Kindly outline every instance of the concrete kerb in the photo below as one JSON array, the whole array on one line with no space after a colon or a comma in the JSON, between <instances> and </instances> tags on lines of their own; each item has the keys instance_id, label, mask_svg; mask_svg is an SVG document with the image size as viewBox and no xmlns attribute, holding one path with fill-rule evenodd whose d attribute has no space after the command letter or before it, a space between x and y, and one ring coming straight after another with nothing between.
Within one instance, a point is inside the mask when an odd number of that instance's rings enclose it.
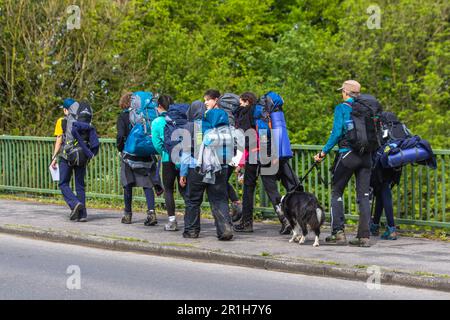
<instances>
[{"instance_id":1,"label":"concrete kerb","mask_svg":"<svg viewBox=\"0 0 450 320\"><path fill-rule=\"evenodd\" d=\"M183 245L177 246L176 244L170 245L151 243L145 240L134 239L130 241L113 236L76 233L64 231L39 229L31 226L17 226L5 225L0 227L0 233L15 235L36 239L69 244L80 245L109 250L133 252L144 254L186 259L204 262L256 268L275 271L336 278L366 282L369 276L366 271L355 267L327 265L321 264L314 261L299 261L274 257L267 257L252 255L245 255L220 251L212 251ZM450 279L445 277L416 275L404 272L381 270L381 284L396 285L425 289L429 289L450 292Z\"/></svg>"}]
</instances>

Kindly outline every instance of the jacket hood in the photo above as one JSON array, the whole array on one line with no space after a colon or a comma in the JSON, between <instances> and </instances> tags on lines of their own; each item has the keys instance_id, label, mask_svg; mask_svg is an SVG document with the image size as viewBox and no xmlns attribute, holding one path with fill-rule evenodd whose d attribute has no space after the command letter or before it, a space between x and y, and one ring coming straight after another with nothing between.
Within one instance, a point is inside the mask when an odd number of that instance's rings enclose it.
<instances>
[{"instance_id":1,"label":"jacket hood","mask_svg":"<svg viewBox=\"0 0 450 320\"><path fill-rule=\"evenodd\" d=\"M189 107L189 105L185 104L174 104L170 106L168 111L167 112L167 116L168 116L174 121L179 121L186 122L187 120L187 111Z\"/></svg>"},{"instance_id":2,"label":"jacket hood","mask_svg":"<svg viewBox=\"0 0 450 320\"><path fill-rule=\"evenodd\" d=\"M201 120L206 109L206 108L205 104L202 101L198 100L192 103L187 112L187 120L191 122L197 120Z\"/></svg>"},{"instance_id":3,"label":"jacket hood","mask_svg":"<svg viewBox=\"0 0 450 320\"><path fill-rule=\"evenodd\" d=\"M211 128L217 128L221 126L225 126L230 124L229 123L228 115L224 110L220 109L213 109L206 112L204 118L204 122L206 122L210 127Z\"/></svg>"}]
</instances>

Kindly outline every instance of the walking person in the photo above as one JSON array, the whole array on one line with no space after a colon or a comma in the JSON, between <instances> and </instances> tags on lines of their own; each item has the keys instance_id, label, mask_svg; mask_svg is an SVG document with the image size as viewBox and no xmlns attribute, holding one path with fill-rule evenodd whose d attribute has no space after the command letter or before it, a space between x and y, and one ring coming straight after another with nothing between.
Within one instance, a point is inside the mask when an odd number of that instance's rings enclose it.
<instances>
[{"instance_id":1,"label":"walking person","mask_svg":"<svg viewBox=\"0 0 450 320\"><path fill-rule=\"evenodd\" d=\"M383 146L374 154L373 161L373 166L371 178L371 185L373 192L375 204L375 209L370 226L371 236L379 236L380 221L384 210L387 224L385 233L380 237L384 240L397 240L398 235L394 217L392 198L392 188L400 183L402 171L402 167L388 168L384 168L381 163L381 157L391 142L394 143L412 137L412 134L406 126L398 118L393 112L382 112L381 120L383 127Z\"/></svg>"},{"instance_id":2,"label":"walking person","mask_svg":"<svg viewBox=\"0 0 450 320\"><path fill-rule=\"evenodd\" d=\"M241 106L236 113L236 127L247 133L247 137L252 135L248 132L253 132L253 142L246 143L245 153L240 165L235 171L239 172L244 169L243 205L241 221L233 226L234 231L239 232L253 232L254 195L258 178L261 175L263 186L279 218L281 225L280 234L290 234L291 228L289 223L282 213L280 205L282 197L278 190L277 180L281 179L282 183L288 191L294 188L297 184L296 176L291 169L287 159L271 159L271 163L264 165L260 164L258 154L261 150L258 146L260 139L257 130L255 118L261 111L261 106L257 106L257 98L255 94L251 92L246 92L241 95ZM261 174L262 170L269 167L274 164L278 166L278 170L272 174ZM252 158L258 161L251 161Z\"/></svg>"},{"instance_id":3,"label":"walking person","mask_svg":"<svg viewBox=\"0 0 450 320\"><path fill-rule=\"evenodd\" d=\"M117 136L116 140L117 148L120 153L121 163L121 181L124 191L124 214L121 221L124 224L132 224L132 210L133 188L138 187L142 187L145 195L147 207L147 217L144 223L145 226L153 226L157 224L157 218L155 210L155 196L153 188L153 184L156 165L154 157L140 157L127 154L123 152L125 147L126 142L132 128L130 117L130 112L133 96L133 92L126 92L120 99L119 105L122 110L117 120Z\"/></svg>"},{"instance_id":4,"label":"walking person","mask_svg":"<svg viewBox=\"0 0 450 320\"><path fill-rule=\"evenodd\" d=\"M331 151L337 143L340 147L333 167L331 213L332 221L332 235L326 238L326 242L330 244L338 244L343 245L348 243L345 234L345 219L343 203L343 193L351 177L356 175L356 191L360 214L358 229L356 238L349 242L350 245L364 247L370 247L370 232L369 228L370 214L370 205L369 201L370 191L370 181L372 158L370 147L376 147L376 143L369 143L365 141L366 148L354 149L355 144L364 145L361 141L353 139L351 135L357 130L366 130L366 127L355 123L355 118L353 115L357 106L359 111L369 109L365 107L361 108L364 98L364 106L369 106L374 109L381 111L381 107L374 97L367 95L362 96L360 93L361 86L357 81L351 80L347 80L340 89L342 94L343 102L335 107L333 129L328 141L320 153L314 157L316 162L321 162ZM377 139L365 131L367 139ZM365 111L360 114L364 115Z\"/></svg>"},{"instance_id":5,"label":"walking person","mask_svg":"<svg viewBox=\"0 0 450 320\"><path fill-rule=\"evenodd\" d=\"M202 104L193 102L188 112L191 127L190 131L194 144L200 136L202 142L196 158L195 148L183 146L183 157L180 181L182 185L187 185L186 201L184 238L198 238L200 233L200 215L204 192L206 191L215 223L217 236L220 241L228 241L233 238L231 218L228 203L228 195L225 191L227 186L228 166L222 159L228 159L227 153L232 145L228 117L225 111L213 107L215 97L210 95L211 91L206 91L204 98L207 111L199 128L195 129L202 111ZM226 132L228 127L228 136ZM200 132L196 131L201 128Z\"/></svg>"},{"instance_id":6,"label":"walking person","mask_svg":"<svg viewBox=\"0 0 450 320\"><path fill-rule=\"evenodd\" d=\"M78 103L73 99L69 98L64 100L63 109L65 117L58 119L55 128L55 136L57 136L51 165L55 170L58 166L58 157L59 159L59 174L60 172L59 186L65 201L71 210L69 217L71 221L83 222L87 222L87 216L85 188L85 179L87 163L98 153L99 147L99 140L95 128L91 125L92 115L92 109L86 102ZM74 174L76 195L74 193L71 188L70 183L72 176Z\"/></svg>"},{"instance_id":7,"label":"walking person","mask_svg":"<svg viewBox=\"0 0 450 320\"><path fill-rule=\"evenodd\" d=\"M185 190L186 189L179 184L179 178L180 174L179 167L173 162L172 162L169 154L164 145L164 132L167 122L166 118L170 107L174 104L173 98L168 95L163 95L158 98L158 109L157 107L158 116L152 123L152 142L157 152L161 155L162 169L162 177L165 194L164 192L165 203L168 215L169 221L164 227L164 231L178 231L178 224L176 218L176 208L174 195L176 190L175 187L175 183L177 183L179 192L184 198Z\"/></svg>"},{"instance_id":8,"label":"walking person","mask_svg":"<svg viewBox=\"0 0 450 320\"><path fill-rule=\"evenodd\" d=\"M235 172L235 167L228 164L227 171L228 169L227 182L227 192L229 200L231 203L231 209L232 217L233 221L237 221L241 218L242 214L242 204L234 187L230 182L231 178ZM204 95L210 98L206 104L206 109L210 110L218 108L222 109L227 112L231 126L235 127L234 116L230 111L225 109L220 106L220 102L224 102L223 100L224 96L221 95L220 91L214 89L210 89ZM233 94L226 94L225 98L229 98Z\"/></svg>"}]
</instances>

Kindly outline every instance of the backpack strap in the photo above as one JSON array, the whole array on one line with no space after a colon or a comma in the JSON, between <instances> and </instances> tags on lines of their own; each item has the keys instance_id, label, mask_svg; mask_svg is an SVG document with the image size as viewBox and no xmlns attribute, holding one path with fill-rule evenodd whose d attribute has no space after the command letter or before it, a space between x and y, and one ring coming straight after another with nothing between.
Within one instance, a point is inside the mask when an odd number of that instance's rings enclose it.
<instances>
[{"instance_id":1,"label":"backpack strap","mask_svg":"<svg viewBox=\"0 0 450 320\"><path fill-rule=\"evenodd\" d=\"M347 102L343 102L343 104L348 106L351 107L352 107L352 104L351 104Z\"/></svg>"}]
</instances>

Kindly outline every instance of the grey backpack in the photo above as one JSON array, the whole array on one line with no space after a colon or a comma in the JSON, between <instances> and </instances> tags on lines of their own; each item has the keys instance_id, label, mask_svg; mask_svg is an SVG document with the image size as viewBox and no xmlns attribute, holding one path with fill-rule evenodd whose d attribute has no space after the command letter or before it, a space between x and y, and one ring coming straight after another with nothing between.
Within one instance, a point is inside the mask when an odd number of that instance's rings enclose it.
<instances>
[{"instance_id":1,"label":"grey backpack","mask_svg":"<svg viewBox=\"0 0 450 320\"><path fill-rule=\"evenodd\" d=\"M240 98L238 95L231 93L224 93L219 99L218 104L219 108L224 109L222 110L226 111L229 117L229 123L233 128L235 125L235 118L234 114L236 109L240 106Z\"/></svg>"}]
</instances>

